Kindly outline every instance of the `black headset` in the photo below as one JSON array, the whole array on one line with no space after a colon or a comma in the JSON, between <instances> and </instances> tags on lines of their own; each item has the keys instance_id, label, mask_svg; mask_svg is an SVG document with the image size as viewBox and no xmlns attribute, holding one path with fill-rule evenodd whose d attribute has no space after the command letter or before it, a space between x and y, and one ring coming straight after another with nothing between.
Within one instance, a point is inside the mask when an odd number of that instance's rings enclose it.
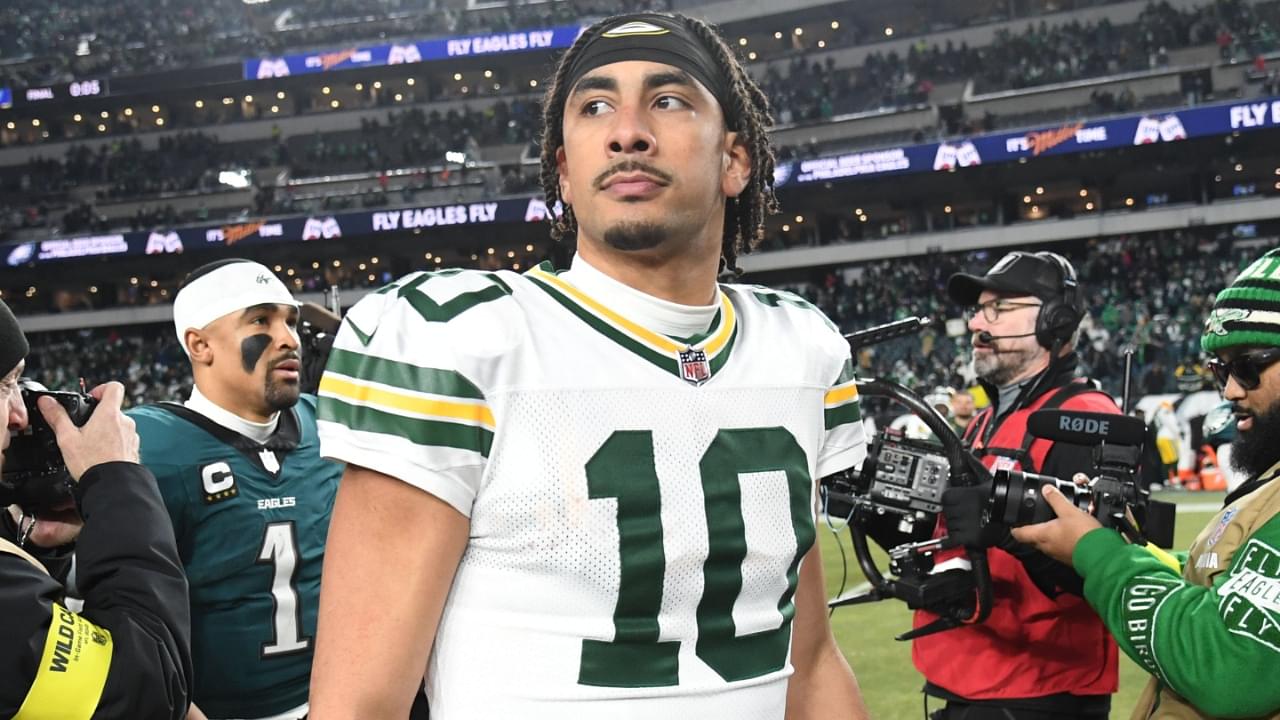
<instances>
[{"instance_id":1,"label":"black headset","mask_svg":"<svg viewBox=\"0 0 1280 720\"><path fill-rule=\"evenodd\" d=\"M1043 251L1033 254L1037 257L1052 263L1057 267L1060 278L1060 296L1044 300L1037 318L1034 335L1038 343L1047 349L1053 350L1069 343L1085 313L1080 304L1078 279L1074 268L1063 256L1053 252Z\"/></svg>"}]
</instances>

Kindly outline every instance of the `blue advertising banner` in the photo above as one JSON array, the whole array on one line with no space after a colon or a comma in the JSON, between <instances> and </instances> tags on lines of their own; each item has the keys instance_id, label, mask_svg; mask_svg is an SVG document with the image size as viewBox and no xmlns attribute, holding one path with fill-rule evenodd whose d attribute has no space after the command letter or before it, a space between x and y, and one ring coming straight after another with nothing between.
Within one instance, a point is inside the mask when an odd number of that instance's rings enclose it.
<instances>
[{"instance_id":1,"label":"blue advertising banner","mask_svg":"<svg viewBox=\"0 0 1280 720\"><path fill-rule=\"evenodd\" d=\"M918 172L941 171L1095 150L1176 142L1183 140L1280 126L1280 98L1261 98L1254 101L1231 103L1091 121L1083 120L1057 126L1016 133L996 133L934 143L841 154L779 164L775 171L775 185L779 187L862 177Z\"/></svg>"},{"instance_id":2,"label":"blue advertising banner","mask_svg":"<svg viewBox=\"0 0 1280 720\"><path fill-rule=\"evenodd\" d=\"M0 87L0 108L7 108L13 105L13 96L12 89L8 87Z\"/></svg>"},{"instance_id":3,"label":"blue advertising banner","mask_svg":"<svg viewBox=\"0 0 1280 720\"><path fill-rule=\"evenodd\" d=\"M539 196L469 203L244 221L228 224L82 236L16 243L0 247L0 254L5 266L13 268L57 261L89 258L180 253L261 243L331 241L347 236L359 237L397 231L430 229L454 226L543 221L547 214L546 205Z\"/></svg>"},{"instance_id":4,"label":"blue advertising banner","mask_svg":"<svg viewBox=\"0 0 1280 720\"><path fill-rule=\"evenodd\" d=\"M581 26L562 26L552 28L485 35L465 36L412 42L347 48L307 54L293 54L274 58L252 59L244 61L244 79L252 80L349 69L424 62L437 60L569 47L582 31Z\"/></svg>"}]
</instances>

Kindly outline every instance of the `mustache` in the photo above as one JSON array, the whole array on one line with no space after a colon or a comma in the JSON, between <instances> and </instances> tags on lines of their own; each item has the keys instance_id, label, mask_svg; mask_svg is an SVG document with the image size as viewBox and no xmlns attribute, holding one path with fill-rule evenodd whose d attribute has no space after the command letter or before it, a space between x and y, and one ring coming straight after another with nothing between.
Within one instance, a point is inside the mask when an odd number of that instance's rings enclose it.
<instances>
[{"instance_id":1,"label":"mustache","mask_svg":"<svg viewBox=\"0 0 1280 720\"><path fill-rule=\"evenodd\" d=\"M622 173L632 173L639 172L648 175L664 184L669 184L674 180L671 175L660 170L653 166L638 160L631 159L623 161L602 172L592 182L593 187L598 190L602 189L605 182L613 176Z\"/></svg>"}]
</instances>

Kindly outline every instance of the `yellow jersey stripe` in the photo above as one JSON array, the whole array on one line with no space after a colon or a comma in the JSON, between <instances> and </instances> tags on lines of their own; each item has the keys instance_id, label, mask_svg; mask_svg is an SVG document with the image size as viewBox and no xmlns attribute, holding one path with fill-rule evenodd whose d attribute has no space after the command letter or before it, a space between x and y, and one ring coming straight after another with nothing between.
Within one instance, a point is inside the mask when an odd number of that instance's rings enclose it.
<instances>
[{"instance_id":1,"label":"yellow jersey stripe","mask_svg":"<svg viewBox=\"0 0 1280 720\"><path fill-rule=\"evenodd\" d=\"M850 383L844 386L834 388L826 393L824 397L824 404L828 406L842 404L855 399L858 397L858 391L855 384Z\"/></svg>"},{"instance_id":2,"label":"yellow jersey stripe","mask_svg":"<svg viewBox=\"0 0 1280 720\"><path fill-rule=\"evenodd\" d=\"M416 415L476 422L492 430L497 427L492 412L486 405L428 399L400 393L387 389L358 384L327 373L322 377L319 389L321 395L330 395L340 399L405 411Z\"/></svg>"},{"instance_id":3,"label":"yellow jersey stripe","mask_svg":"<svg viewBox=\"0 0 1280 720\"><path fill-rule=\"evenodd\" d=\"M685 350L687 346L647 329L618 314L552 273L547 272L539 268L534 268L531 272L569 296L583 306L612 324L623 329L636 338L665 353L675 354ZM702 348L710 357L725 347L732 335L736 319L732 304L723 292L719 292L722 311L720 326L710 341Z\"/></svg>"}]
</instances>

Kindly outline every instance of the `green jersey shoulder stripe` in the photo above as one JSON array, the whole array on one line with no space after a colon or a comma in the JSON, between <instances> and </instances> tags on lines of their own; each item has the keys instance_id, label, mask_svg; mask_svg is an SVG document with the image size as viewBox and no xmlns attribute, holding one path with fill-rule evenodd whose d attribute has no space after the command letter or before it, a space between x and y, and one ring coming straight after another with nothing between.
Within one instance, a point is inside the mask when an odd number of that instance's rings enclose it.
<instances>
[{"instance_id":1,"label":"green jersey shoulder stripe","mask_svg":"<svg viewBox=\"0 0 1280 720\"><path fill-rule=\"evenodd\" d=\"M484 394L477 386L455 371L424 367L334 347L331 352L326 370L352 378L429 394L461 398L483 400Z\"/></svg>"},{"instance_id":2,"label":"green jersey shoulder stripe","mask_svg":"<svg viewBox=\"0 0 1280 720\"><path fill-rule=\"evenodd\" d=\"M320 420L338 423L353 430L402 437L417 445L450 447L475 452L486 458L491 450L494 433L487 428L438 420L428 420L408 417L348 402L342 399L329 396L320 405Z\"/></svg>"}]
</instances>

